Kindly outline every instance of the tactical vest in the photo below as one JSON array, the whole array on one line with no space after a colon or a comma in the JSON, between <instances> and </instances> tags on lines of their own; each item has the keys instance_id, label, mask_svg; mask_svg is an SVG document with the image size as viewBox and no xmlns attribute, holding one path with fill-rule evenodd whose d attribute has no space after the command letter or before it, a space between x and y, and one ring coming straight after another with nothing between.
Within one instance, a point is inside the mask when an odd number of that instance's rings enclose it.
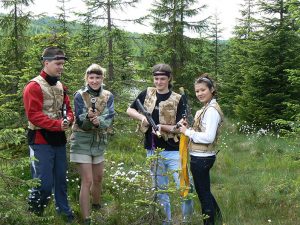
<instances>
[{"instance_id":1,"label":"tactical vest","mask_svg":"<svg viewBox=\"0 0 300 225\"><path fill-rule=\"evenodd\" d=\"M201 122L208 108L211 107L215 108L217 110L221 117L221 121L219 124L216 135L215 139L213 142L213 143L208 144L196 143L191 140L190 140L189 144L189 148L191 152L208 153L215 153L215 149L220 130L220 127L222 123L224 118L223 113L218 103L216 101L215 103L209 104L203 107L199 110L196 113L194 120L193 129L197 132L205 132L205 128L202 126Z\"/></svg>"},{"instance_id":2,"label":"tactical vest","mask_svg":"<svg viewBox=\"0 0 300 225\"><path fill-rule=\"evenodd\" d=\"M41 76L40 75L29 81L31 82L35 82L39 84L41 88L43 96L43 113L47 115L50 119L61 119L62 117L62 107L64 98L63 87L62 83L58 80L55 86L50 86L46 80ZM28 128L32 130L42 129L41 128L36 126L29 121L28 122Z\"/></svg>"},{"instance_id":3,"label":"tactical vest","mask_svg":"<svg viewBox=\"0 0 300 225\"><path fill-rule=\"evenodd\" d=\"M159 108L159 123L165 125L176 125L176 120L177 108L181 97L182 96L178 94L172 91L172 92L169 98L165 101L161 101L158 106ZM145 110L146 109L151 115L155 107L155 104L157 100L156 93L157 89L152 87L148 87L144 103ZM172 138L177 142L179 141L178 136L177 134L161 131L162 136L165 140L169 140L167 139ZM140 129L144 132L147 132L148 127Z\"/></svg>"},{"instance_id":4,"label":"tactical vest","mask_svg":"<svg viewBox=\"0 0 300 225\"><path fill-rule=\"evenodd\" d=\"M102 89L98 96L96 97L93 96L88 93L86 88L78 91L79 94L81 95L85 105L86 109L87 110L92 107L91 99L94 98L96 99L95 106L95 110L100 113L98 114L101 115L107 105L107 104L109 97L111 94L109 91ZM76 122L76 118L75 121L75 122L72 128L73 131L88 132L81 129ZM97 128L93 126L92 130L99 129ZM106 130L109 129L108 127Z\"/></svg>"}]
</instances>

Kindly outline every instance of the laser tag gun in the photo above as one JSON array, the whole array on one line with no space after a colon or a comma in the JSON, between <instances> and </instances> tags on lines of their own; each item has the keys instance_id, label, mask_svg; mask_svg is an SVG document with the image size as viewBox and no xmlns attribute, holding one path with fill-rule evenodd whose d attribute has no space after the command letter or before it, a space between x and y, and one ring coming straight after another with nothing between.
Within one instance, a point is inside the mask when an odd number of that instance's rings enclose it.
<instances>
[{"instance_id":1,"label":"laser tag gun","mask_svg":"<svg viewBox=\"0 0 300 225\"><path fill-rule=\"evenodd\" d=\"M183 102L184 112L182 116L186 121L187 119L187 121L190 126L192 125L194 121L193 117L191 113L190 106L189 108L187 97L186 95L183 87L181 87L180 86L179 91L182 97ZM176 125L176 129L177 129L182 125L178 123L177 123Z\"/></svg>"},{"instance_id":2,"label":"laser tag gun","mask_svg":"<svg viewBox=\"0 0 300 225\"><path fill-rule=\"evenodd\" d=\"M95 112L96 111L96 107L95 104L97 100L95 97L92 97L90 100L90 101L92 105L92 111Z\"/></svg>"},{"instance_id":3,"label":"laser tag gun","mask_svg":"<svg viewBox=\"0 0 300 225\"><path fill-rule=\"evenodd\" d=\"M67 91L66 87L63 87L63 96L64 94L63 102L62 111L63 121L63 125L68 125L67 113L67 109L66 102ZM45 60L47 60L46 58Z\"/></svg>"},{"instance_id":4,"label":"laser tag gun","mask_svg":"<svg viewBox=\"0 0 300 225\"><path fill-rule=\"evenodd\" d=\"M179 89L181 96L182 94L183 103L185 110L183 117L187 120L190 126L194 123L194 119L192 115L190 105L189 107L188 100L187 95L186 95L183 87L180 87Z\"/></svg>"},{"instance_id":5,"label":"laser tag gun","mask_svg":"<svg viewBox=\"0 0 300 225\"><path fill-rule=\"evenodd\" d=\"M68 124L67 114L67 110L66 103L64 103L63 106L63 124L66 125Z\"/></svg>"},{"instance_id":6,"label":"laser tag gun","mask_svg":"<svg viewBox=\"0 0 300 225\"><path fill-rule=\"evenodd\" d=\"M159 128L155 123L151 115L144 107L141 103L139 99L136 100L137 106L140 112L146 117L146 118L148 122L155 132L155 134L159 137L161 137L161 132L160 134Z\"/></svg>"}]
</instances>

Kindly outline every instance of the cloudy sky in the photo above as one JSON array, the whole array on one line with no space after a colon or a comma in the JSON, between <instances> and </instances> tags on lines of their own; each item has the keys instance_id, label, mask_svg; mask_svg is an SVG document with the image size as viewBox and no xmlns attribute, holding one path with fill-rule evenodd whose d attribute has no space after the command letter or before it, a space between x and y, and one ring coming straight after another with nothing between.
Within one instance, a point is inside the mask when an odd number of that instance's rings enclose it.
<instances>
[{"instance_id":1,"label":"cloudy sky","mask_svg":"<svg viewBox=\"0 0 300 225\"><path fill-rule=\"evenodd\" d=\"M204 17L213 15L217 12L218 15L222 24L223 31L222 35L225 39L231 36L232 29L235 24L236 17L239 17L239 11L240 5L244 0L200 0L197 2L201 5L205 4L209 7L202 12L205 12ZM30 10L33 14L37 14L44 13L50 16L55 15L58 11L58 4L56 0L34 0L35 4L31 5L29 8L25 8L22 10L26 11ZM128 8L121 12L114 12L113 16L120 18L137 18L141 16L145 15L151 6L152 0L140 0L140 3L137 4L135 8ZM150 25L146 26L137 25L137 24L124 23L118 25L122 28L132 32L147 33L152 31ZM66 3L66 7L73 11L77 11L84 12L85 8L84 3L80 0L70 0ZM198 34L190 33L187 35L191 36L196 37ZM4 12L2 8L0 11ZM72 18L75 19L75 17Z\"/></svg>"}]
</instances>

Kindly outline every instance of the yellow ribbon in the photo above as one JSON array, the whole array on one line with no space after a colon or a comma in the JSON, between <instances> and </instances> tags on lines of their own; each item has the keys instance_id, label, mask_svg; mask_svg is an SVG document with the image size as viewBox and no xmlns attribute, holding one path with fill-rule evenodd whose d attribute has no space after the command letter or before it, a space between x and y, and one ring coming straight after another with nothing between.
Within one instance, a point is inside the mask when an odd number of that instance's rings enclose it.
<instances>
[{"instance_id":1,"label":"yellow ribbon","mask_svg":"<svg viewBox=\"0 0 300 225\"><path fill-rule=\"evenodd\" d=\"M189 138L183 134L180 135L180 140L179 149L181 165L180 180L180 193L182 197L186 197L188 195L189 191L190 183L189 183L188 164L188 144Z\"/></svg>"}]
</instances>

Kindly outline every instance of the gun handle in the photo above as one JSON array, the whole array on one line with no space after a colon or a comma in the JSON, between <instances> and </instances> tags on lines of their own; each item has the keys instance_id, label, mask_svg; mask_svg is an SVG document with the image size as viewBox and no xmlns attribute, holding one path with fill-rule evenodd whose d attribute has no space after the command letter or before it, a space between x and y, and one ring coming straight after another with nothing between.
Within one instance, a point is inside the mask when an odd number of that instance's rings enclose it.
<instances>
[{"instance_id":1,"label":"gun handle","mask_svg":"<svg viewBox=\"0 0 300 225\"><path fill-rule=\"evenodd\" d=\"M156 134L158 138L161 138L161 134L160 131L156 130L158 131L155 131L155 135Z\"/></svg>"},{"instance_id":2,"label":"gun handle","mask_svg":"<svg viewBox=\"0 0 300 225\"><path fill-rule=\"evenodd\" d=\"M66 125L68 124L68 121L65 117L63 120L63 124Z\"/></svg>"}]
</instances>

